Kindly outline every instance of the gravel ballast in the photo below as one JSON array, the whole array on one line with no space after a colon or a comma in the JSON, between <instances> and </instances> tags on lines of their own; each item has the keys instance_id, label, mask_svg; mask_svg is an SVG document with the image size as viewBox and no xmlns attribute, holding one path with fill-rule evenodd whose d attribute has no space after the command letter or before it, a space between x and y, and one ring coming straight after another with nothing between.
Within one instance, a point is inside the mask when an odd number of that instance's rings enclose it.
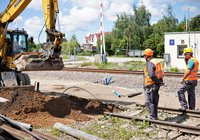
<instances>
[{"instance_id":1,"label":"gravel ballast","mask_svg":"<svg viewBox=\"0 0 200 140\"><path fill-rule=\"evenodd\" d=\"M132 89L136 90L134 91L139 91L143 90L143 75L132 75L112 74L97 73L85 72L77 72L57 71L28 71L30 72L26 72L30 77L31 78L37 77L44 78L47 80L63 80L76 81L83 82L81 81L88 82L93 82L102 84L102 81L104 78L112 76L111 85L116 86ZM175 77L165 77L164 81L165 85L161 87L160 92L162 94L168 95L171 96L177 96L177 92L181 85L181 83L182 77L179 78ZM199 84L196 88L196 96L199 97L200 95L200 91Z\"/></svg>"}]
</instances>

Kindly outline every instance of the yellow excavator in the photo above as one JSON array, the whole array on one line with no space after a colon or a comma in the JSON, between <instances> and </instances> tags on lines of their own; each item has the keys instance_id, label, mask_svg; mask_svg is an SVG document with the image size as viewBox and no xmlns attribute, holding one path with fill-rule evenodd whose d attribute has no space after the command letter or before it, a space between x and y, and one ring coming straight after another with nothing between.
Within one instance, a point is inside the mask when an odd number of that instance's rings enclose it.
<instances>
[{"instance_id":1,"label":"yellow excavator","mask_svg":"<svg viewBox=\"0 0 200 140\"><path fill-rule=\"evenodd\" d=\"M44 15L44 19L46 27L46 43L42 44L43 52L28 52L28 35L25 30L8 30L8 24L17 18L22 12L29 4L32 0L10 0L9 4L8 4L6 9L0 14L0 87L8 87L19 86L30 85L30 79L28 75L21 72L27 70L31 71L40 70L62 70L64 65L61 57L60 56L62 47L61 46L62 41L65 35L59 31L56 30L56 24L57 14L59 13L58 2L57 0L42 0Z\"/></svg>"}]
</instances>

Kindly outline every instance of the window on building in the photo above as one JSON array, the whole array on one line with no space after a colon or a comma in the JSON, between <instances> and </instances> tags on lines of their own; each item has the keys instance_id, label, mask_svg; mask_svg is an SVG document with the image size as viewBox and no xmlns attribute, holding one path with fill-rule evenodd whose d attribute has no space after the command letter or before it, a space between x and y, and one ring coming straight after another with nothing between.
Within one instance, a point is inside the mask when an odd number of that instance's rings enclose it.
<instances>
[{"instance_id":1,"label":"window on building","mask_svg":"<svg viewBox=\"0 0 200 140\"><path fill-rule=\"evenodd\" d=\"M177 56L179 58L183 58L184 57L183 52L184 48L187 48L187 45L177 45L177 50L178 48L177 53L178 53Z\"/></svg>"}]
</instances>

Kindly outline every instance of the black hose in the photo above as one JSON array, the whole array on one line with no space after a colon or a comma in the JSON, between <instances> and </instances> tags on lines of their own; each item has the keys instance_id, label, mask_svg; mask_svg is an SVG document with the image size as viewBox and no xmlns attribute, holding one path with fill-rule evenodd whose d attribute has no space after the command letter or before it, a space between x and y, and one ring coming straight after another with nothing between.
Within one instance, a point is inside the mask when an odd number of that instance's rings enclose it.
<instances>
[{"instance_id":1,"label":"black hose","mask_svg":"<svg viewBox=\"0 0 200 140\"><path fill-rule=\"evenodd\" d=\"M92 94L92 93L85 89L77 86L73 86L71 87L70 87L64 90L63 93L63 94L68 90L73 88L77 88L85 91L95 98L95 99L100 100Z\"/></svg>"},{"instance_id":2,"label":"black hose","mask_svg":"<svg viewBox=\"0 0 200 140\"><path fill-rule=\"evenodd\" d=\"M45 51L45 50L41 44L40 41L40 37L43 30L46 24L46 20L38 36L38 42L43 50Z\"/></svg>"}]
</instances>

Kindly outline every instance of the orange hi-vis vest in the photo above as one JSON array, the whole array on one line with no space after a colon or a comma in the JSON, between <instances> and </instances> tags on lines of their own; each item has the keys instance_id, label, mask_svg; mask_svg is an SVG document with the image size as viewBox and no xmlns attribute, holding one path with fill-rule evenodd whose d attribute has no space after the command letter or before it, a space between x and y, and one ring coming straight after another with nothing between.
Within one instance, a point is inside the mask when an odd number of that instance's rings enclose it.
<instances>
[{"instance_id":1,"label":"orange hi-vis vest","mask_svg":"<svg viewBox=\"0 0 200 140\"><path fill-rule=\"evenodd\" d=\"M186 81L198 80L198 75L199 63L197 59L193 57L190 59L193 60L195 64L194 63L194 67L191 71L190 75L185 79L183 80ZM185 71L186 71L187 74L188 68L188 64Z\"/></svg>"},{"instance_id":2,"label":"orange hi-vis vest","mask_svg":"<svg viewBox=\"0 0 200 140\"><path fill-rule=\"evenodd\" d=\"M162 66L160 63L161 62L159 62L155 59L151 59L150 62L152 62L155 66L156 67L155 74L158 79L164 79L164 74ZM155 82L150 78L147 67L145 67L144 70L144 74L145 86L149 86L154 84Z\"/></svg>"}]
</instances>

